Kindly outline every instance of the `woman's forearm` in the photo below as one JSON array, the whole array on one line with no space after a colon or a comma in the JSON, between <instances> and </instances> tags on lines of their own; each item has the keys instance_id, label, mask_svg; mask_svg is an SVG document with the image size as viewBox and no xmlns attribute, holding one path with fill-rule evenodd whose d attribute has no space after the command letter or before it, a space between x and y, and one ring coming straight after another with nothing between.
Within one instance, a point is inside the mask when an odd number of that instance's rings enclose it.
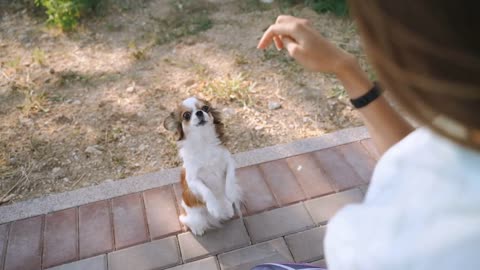
<instances>
[{"instance_id":1,"label":"woman's forearm","mask_svg":"<svg viewBox=\"0 0 480 270\"><path fill-rule=\"evenodd\" d=\"M412 131L413 127L395 110L392 107L382 95L368 105L358 110L361 114L370 134L381 155L393 145L402 139ZM341 81L351 98L356 98L365 94L373 87L373 83L369 80L367 75L361 68L356 60L353 57L345 60L341 67L338 67L336 73L339 80Z\"/></svg>"}]
</instances>

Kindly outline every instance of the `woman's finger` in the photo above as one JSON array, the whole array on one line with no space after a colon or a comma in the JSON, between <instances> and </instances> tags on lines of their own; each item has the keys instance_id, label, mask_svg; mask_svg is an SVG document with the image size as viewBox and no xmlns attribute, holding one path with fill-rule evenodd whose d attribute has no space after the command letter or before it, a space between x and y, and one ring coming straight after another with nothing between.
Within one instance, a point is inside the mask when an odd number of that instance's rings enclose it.
<instances>
[{"instance_id":1,"label":"woman's finger","mask_svg":"<svg viewBox=\"0 0 480 270\"><path fill-rule=\"evenodd\" d=\"M295 34L293 30L293 28L291 24L272 24L263 35L257 46L257 48L262 49L264 49L268 47L272 42L274 38L274 36L288 36L292 38L293 40Z\"/></svg>"},{"instance_id":2,"label":"woman's finger","mask_svg":"<svg viewBox=\"0 0 480 270\"><path fill-rule=\"evenodd\" d=\"M298 54L300 47L295 41L288 37L282 37L282 42L284 46L284 47L289 53L289 55L295 58L299 55Z\"/></svg>"},{"instance_id":3,"label":"woman's finger","mask_svg":"<svg viewBox=\"0 0 480 270\"><path fill-rule=\"evenodd\" d=\"M273 38L275 45L277 49L278 50L284 49L282 48L284 47L282 42L281 40L281 36L274 36Z\"/></svg>"}]
</instances>

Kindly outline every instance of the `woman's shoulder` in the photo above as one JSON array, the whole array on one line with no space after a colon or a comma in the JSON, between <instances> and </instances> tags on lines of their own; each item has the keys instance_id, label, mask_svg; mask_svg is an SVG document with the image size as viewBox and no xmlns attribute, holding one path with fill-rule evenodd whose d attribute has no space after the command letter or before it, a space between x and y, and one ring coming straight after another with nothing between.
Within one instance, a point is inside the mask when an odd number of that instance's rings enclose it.
<instances>
[{"instance_id":1,"label":"woman's shoulder","mask_svg":"<svg viewBox=\"0 0 480 270\"><path fill-rule=\"evenodd\" d=\"M327 260L332 260L332 265L345 269L353 265L366 265L356 269L393 269L397 266L403 266L409 269L450 269L438 266L439 261L445 266L453 267L457 263L467 269L480 269L480 262L474 253L480 248L480 220L478 216L480 209L480 154L453 143L435 134L427 129L422 128L414 132L383 155L377 166L364 202L360 204L345 207L330 221L326 239L326 248ZM412 268L412 264L425 266ZM352 257L338 255L334 254L348 254Z\"/></svg>"},{"instance_id":2,"label":"woman's shoulder","mask_svg":"<svg viewBox=\"0 0 480 270\"><path fill-rule=\"evenodd\" d=\"M458 144L440 136L427 128L420 128L413 132L408 136L388 150L379 161L375 169L372 179L372 192L378 189L383 191L388 185L392 188L397 189L402 186L409 188L421 186L421 182L433 185L441 185L464 186L469 184L474 185L480 185L480 152L466 148Z\"/></svg>"}]
</instances>

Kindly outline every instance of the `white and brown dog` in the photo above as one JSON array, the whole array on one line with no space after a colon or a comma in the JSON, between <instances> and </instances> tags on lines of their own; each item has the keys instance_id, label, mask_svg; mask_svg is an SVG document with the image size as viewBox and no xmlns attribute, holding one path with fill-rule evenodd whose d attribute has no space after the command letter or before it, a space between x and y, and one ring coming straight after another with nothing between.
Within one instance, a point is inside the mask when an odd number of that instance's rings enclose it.
<instances>
[{"instance_id":1,"label":"white and brown dog","mask_svg":"<svg viewBox=\"0 0 480 270\"><path fill-rule=\"evenodd\" d=\"M170 114L164 121L165 128L176 133L178 141L179 154L183 161L183 167L181 177L181 183L183 190L181 203L186 214L179 217L180 221L189 228L196 235L202 235L206 230L221 226L221 222L234 217L234 209L241 217L240 205L242 198L242 193L235 176L235 163L230 153L223 144L223 125L220 117L220 113L204 100L191 97L182 102L175 111Z\"/></svg>"}]
</instances>

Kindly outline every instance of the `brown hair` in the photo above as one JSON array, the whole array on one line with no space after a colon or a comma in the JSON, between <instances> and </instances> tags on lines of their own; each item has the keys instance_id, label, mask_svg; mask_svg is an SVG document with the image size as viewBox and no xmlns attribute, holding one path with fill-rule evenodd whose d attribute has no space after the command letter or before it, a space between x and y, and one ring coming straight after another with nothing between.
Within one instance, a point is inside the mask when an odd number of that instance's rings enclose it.
<instances>
[{"instance_id":1,"label":"brown hair","mask_svg":"<svg viewBox=\"0 0 480 270\"><path fill-rule=\"evenodd\" d=\"M478 6L475 1L417 0L349 0L351 15L356 21L365 46L366 53L379 76L380 81L404 109L416 119L429 126L442 135L473 148L480 149L480 46Z\"/></svg>"}]
</instances>

